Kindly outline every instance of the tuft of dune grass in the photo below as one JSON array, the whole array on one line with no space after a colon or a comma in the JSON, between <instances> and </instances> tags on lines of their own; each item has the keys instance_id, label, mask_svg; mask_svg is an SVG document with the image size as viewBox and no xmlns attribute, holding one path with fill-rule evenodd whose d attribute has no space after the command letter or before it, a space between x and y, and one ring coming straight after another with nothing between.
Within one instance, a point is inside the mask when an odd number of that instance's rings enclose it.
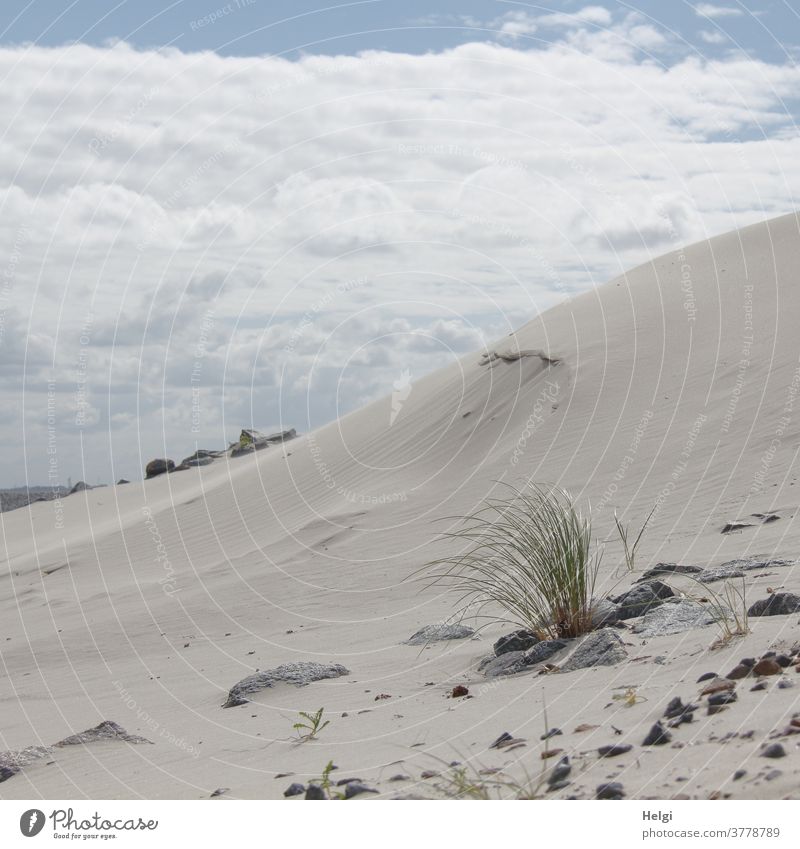
<instances>
[{"instance_id":1,"label":"tuft of dune grass","mask_svg":"<svg viewBox=\"0 0 800 849\"><path fill-rule=\"evenodd\" d=\"M460 593L459 603L463 611L472 610L476 616L509 622L532 631L543 639L553 637L576 637L592 629L591 603L600 559L600 553L593 553L591 518L581 513L572 497L563 489L534 485L522 491L509 486L507 496L487 499L482 507L472 514L458 518L459 527L441 536L461 546L461 553L430 562L424 570L433 583L448 586Z\"/></svg>"}]
</instances>

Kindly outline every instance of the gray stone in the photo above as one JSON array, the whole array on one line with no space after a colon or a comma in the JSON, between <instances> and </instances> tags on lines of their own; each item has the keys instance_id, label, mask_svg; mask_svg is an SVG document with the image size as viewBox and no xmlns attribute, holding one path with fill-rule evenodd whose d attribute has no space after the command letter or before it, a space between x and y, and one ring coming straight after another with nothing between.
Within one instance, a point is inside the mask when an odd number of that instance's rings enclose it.
<instances>
[{"instance_id":1,"label":"gray stone","mask_svg":"<svg viewBox=\"0 0 800 849\"><path fill-rule=\"evenodd\" d=\"M506 675L511 675L523 671L527 668L526 657L526 653L522 651L504 653L498 657L490 657L479 666L480 671L487 677L498 677Z\"/></svg>"},{"instance_id":2,"label":"gray stone","mask_svg":"<svg viewBox=\"0 0 800 849\"><path fill-rule=\"evenodd\" d=\"M626 659L627 652L617 631L611 628L605 628L592 633L585 637L580 644L561 667L561 672L567 672L589 667L614 665Z\"/></svg>"},{"instance_id":3,"label":"gray stone","mask_svg":"<svg viewBox=\"0 0 800 849\"><path fill-rule=\"evenodd\" d=\"M671 733L665 729L660 722L656 722L651 728L642 743L643 746L659 745L663 745L671 741L672 737Z\"/></svg>"},{"instance_id":4,"label":"gray stone","mask_svg":"<svg viewBox=\"0 0 800 849\"><path fill-rule=\"evenodd\" d=\"M256 673L245 678L234 685L229 692L227 700L223 707L227 708L245 704L250 700L245 697L280 683L287 683L299 686L303 686L316 681L338 677L350 674L346 668L339 664L326 664L315 662L297 661L284 664L272 669Z\"/></svg>"},{"instance_id":5,"label":"gray stone","mask_svg":"<svg viewBox=\"0 0 800 849\"><path fill-rule=\"evenodd\" d=\"M283 795L287 798L302 795L306 792L306 788L302 783L294 782L284 791Z\"/></svg>"},{"instance_id":6,"label":"gray stone","mask_svg":"<svg viewBox=\"0 0 800 849\"><path fill-rule=\"evenodd\" d=\"M701 567L692 565L669 563L659 563L645 572L637 581L637 583L646 582L661 575L668 574L682 574L695 575L702 572Z\"/></svg>"},{"instance_id":7,"label":"gray stone","mask_svg":"<svg viewBox=\"0 0 800 849\"><path fill-rule=\"evenodd\" d=\"M762 757L774 759L782 758L786 756L786 752L782 744L778 743L774 743L765 747L761 754Z\"/></svg>"},{"instance_id":8,"label":"gray stone","mask_svg":"<svg viewBox=\"0 0 800 849\"><path fill-rule=\"evenodd\" d=\"M175 463L170 459L155 459L148 462L145 471L147 480L157 476L174 471L175 469Z\"/></svg>"},{"instance_id":9,"label":"gray stone","mask_svg":"<svg viewBox=\"0 0 800 849\"><path fill-rule=\"evenodd\" d=\"M347 782L345 793L345 799L350 799L361 794L368 793L377 794L378 791L363 784L358 781Z\"/></svg>"},{"instance_id":10,"label":"gray stone","mask_svg":"<svg viewBox=\"0 0 800 849\"><path fill-rule=\"evenodd\" d=\"M474 629L460 624L446 623L439 623L425 626L419 630L408 639L404 644L411 645L425 645L429 643L466 638L474 635Z\"/></svg>"},{"instance_id":11,"label":"gray stone","mask_svg":"<svg viewBox=\"0 0 800 849\"><path fill-rule=\"evenodd\" d=\"M654 580L646 583L637 584L625 593L611 600L619 605L618 613L619 619L625 620L644 615L647 611L660 604L666 599L674 596L672 589L661 581Z\"/></svg>"},{"instance_id":12,"label":"gray stone","mask_svg":"<svg viewBox=\"0 0 800 849\"><path fill-rule=\"evenodd\" d=\"M800 597L792 593L774 593L767 598L755 602L748 610L748 615L756 617L764 616L783 615L791 614L800 611Z\"/></svg>"},{"instance_id":13,"label":"gray stone","mask_svg":"<svg viewBox=\"0 0 800 849\"><path fill-rule=\"evenodd\" d=\"M495 643L493 647L496 656L513 651L524 651L530 648L539 642L539 638L529 630L521 629L500 637Z\"/></svg>"},{"instance_id":14,"label":"gray stone","mask_svg":"<svg viewBox=\"0 0 800 849\"><path fill-rule=\"evenodd\" d=\"M620 743L616 744L605 745L598 748L598 755L602 758L610 758L626 754L632 750L633 746L629 744Z\"/></svg>"},{"instance_id":15,"label":"gray stone","mask_svg":"<svg viewBox=\"0 0 800 849\"><path fill-rule=\"evenodd\" d=\"M305 797L306 800L327 800L328 796L325 790L321 787L312 783L306 790Z\"/></svg>"},{"instance_id":16,"label":"gray stone","mask_svg":"<svg viewBox=\"0 0 800 849\"><path fill-rule=\"evenodd\" d=\"M55 755L56 748L108 740L118 740L132 744L153 743L146 738L127 733L124 728L112 721L104 721L94 728L67 737L52 746L34 745L21 750L11 750L0 752L0 782L4 781L21 771L26 766L45 757L51 757Z\"/></svg>"},{"instance_id":17,"label":"gray stone","mask_svg":"<svg viewBox=\"0 0 800 849\"><path fill-rule=\"evenodd\" d=\"M724 564L720 566L710 568L704 570L696 576L696 580L701 583L706 584L729 579L743 577L745 572L739 567L729 564Z\"/></svg>"},{"instance_id":18,"label":"gray stone","mask_svg":"<svg viewBox=\"0 0 800 849\"><path fill-rule=\"evenodd\" d=\"M191 458L186 460L181 464L191 467L199 467L208 465L214 462L214 458L210 457L199 457L195 458Z\"/></svg>"},{"instance_id":19,"label":"gray stone","mask_svg":"<svg viewBox=\"0 0 800 849\"><path fill-rule=\"evenodd\" d=\"M607 783L601 784L596 788L595 798L599 800L619 800L625 798L625 793L623 785L618 782L611 782Z\"/></svg>"},{"instance_id":20,"label":"gray stone","mask_svg":"<svg viewBox=\"0 0 800 849\"><path fill-rule=\"evenodd\" d=\"M714 622L714 618L708 607L698 602L683 599L674 603L667 602L650 610L637 622L633 626L632 631L645 637L654 637L682 633L690 629L704 627Z\"/></svg>"},{"instance_id":21,"label":"gray stone","mask_svg":"<svg viewBox=\"0 0 800 849\"><path fill-rule=\"evenodd\" d=\"M42 758L53 754L53 748L50 746L37 746L28 746L21 750L12 750L0 752L0 770L11 770L10 775L14 774L22 768L33 762Z\"/></svg>"},{"instance_id":22,"label":"gray stone","mask_svg":"<svg viewBox=\"0 0 800 849\"><path fill-rule=\"evenodd\" d=\"M566 785L569 776L571 771L571 765L568 756L563 756L553 769L548 779L548 784L551 789L558 789Z\"/></svg>"},{"instance_id":23,"label":"gray stone","mask_svg":"<svg viewBox=\"0 0 800 849\"><path fill-rule=\"evenodd\" d=\"M590 605L591 624L593 628L601 628L614 623L620 619L619 612L619 606L609 599L599 598L592 601Z\"/></svg>"},{"instance_id":24,"label":"gray stone","mask_svg":"<svg viewBox=\"0 0 800 849\"><path fill-rule=\"evenodd\" d=\"M763 555L754 555L746 557L730 560L718 566L704 570L695 577L700 583L709 583L736 577L742 577L746 571L760 570L770 568L782 568L794 565L798 562L793 559L771 557Z\"/></svg>"},{"instance_id":25,"label":"gray stone","mask_svg":"<svg viewBox=\"0 0 800 849\"><path fill-rule=\"evenodd\" d=\"M117 740L134 744L149 744L153 742L138 735L130 734L118 724L112 721L104 721L95 727L74 735L69 736L55 744L56 748L89 743L104 740Z\"/></svg>"},{"instance_id":26,"label":"gray stone","mask_svg":"<svg viewBox=\"0 0 800 849\"><path fill-rule=\"evenodd\" d=\"M13 768L2 766L0 766L0 783L4 782L15 775L19 772L19 768Z\"/></svg>"},{"instance_id":27,"label":"gray stone","mask_svg":"<svg viewBox=\"0 0 800 849\"><path fill-rule=\"evenodd\" d=\"M534 646L531 650L526 653L524 658L527 665L532 665L544 662L557 653L568 647L569 644L563 640L556 639L543 641Z\"/></svg>"}]
</instances>

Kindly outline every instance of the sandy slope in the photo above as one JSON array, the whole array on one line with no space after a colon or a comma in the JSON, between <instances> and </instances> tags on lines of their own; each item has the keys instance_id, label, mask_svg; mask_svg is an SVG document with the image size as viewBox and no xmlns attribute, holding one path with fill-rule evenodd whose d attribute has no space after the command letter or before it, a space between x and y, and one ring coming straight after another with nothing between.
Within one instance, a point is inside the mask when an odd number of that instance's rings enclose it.
<instances>
[{"instance_id":1,"label":"sandy slope","mask_svg":"<svg viewBox=\"0 0 800 849\"><path fill-rule=\"evenodd\" d=\"M283 447L140 484L85 492L64 500L63 528L56 528L52 503L0 515L0 749L52 743L107 718L156 742L153 746L101 743L64 749L0 784L0 797L203 797L219 786L240 797L278 797L290 781L318 775L328 760L389 794L437 795L436 780L419 776L454 760L507 769L515 778L540 772L543 694L551 723L566 732L552 743L574 756L575 782L555 795L589 795L606 776L618 776L631 796L706 796L717 789L737 797L778 797L796 793L800 755L792 737L780 764L758 758L759 744L799 708L800 674L794 688L753 693L743 684L739 703L717 716L701 715L674 735L684 746L641 749L640 742L671 696L694 697L702 671L726 672L739 657L800 642L798 615L754 619L752 635L713 652L714 627L646 641L623 631L631 659L617 666L548 676L529 674L487 682L474 668L505 628L489 627L477 638L416 648L400 644L416 630L451 614L453 600L406 578L443 548L433 542L442 518L474 508L502 480L520 485L529 479L559 483L593 503L600 538L609 537L603 573L609 587L621 552L609 535L614 509L636 522L658 505L639 563L674 561L707 565L752 553L799 554L795 461L800 419L800 222L794 214L676 251L549 311L495 345L492 361L475 354L416 382L394 418L388 398ZM343 663L352 673L340 679L263 691L250 705L222 710L227 689L250 672L295 659ZM300 745L291 740L297 711L322 707L332 722L317 740ZM767 585L800 591L797 569L747 578L750 601L764 597ZM781 520L725 536L724 522L777 508ZM599 762L591 749L620 740L637 744L631 755ZM504 729L527 739L529 745L506 753L486 748ZM629 708L614 700L615 687L635 686L644 700ZM467 683L474 699L446 699L454 683ZM756 775L777 766L783 774L766 783ZM728 732L751 731L752 739L718 740ZM573 733L579 723L599 724L595 732ZM730 776L742 764L749 775L734 784ZM398 772L414 780L388 782Z\"/></svg>"}]
</instances>

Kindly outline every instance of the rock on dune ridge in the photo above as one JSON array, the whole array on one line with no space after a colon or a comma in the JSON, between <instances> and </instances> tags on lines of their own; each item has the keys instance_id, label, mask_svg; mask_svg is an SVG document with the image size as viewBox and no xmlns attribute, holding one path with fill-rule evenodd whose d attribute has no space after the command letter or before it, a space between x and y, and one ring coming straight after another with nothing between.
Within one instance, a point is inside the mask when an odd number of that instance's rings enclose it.
<instances>
[{"instance_id":1,"label":"rock on dune ridge","mask_svg":"<svg viewBox=\"0 0 800 849\"><path fill-rule=\"evenodd\" d=\"M42 503L3 515L0 586L0 637L5 665L0 717L6 749L17 751L89 727L108 715L155 745L115 748L108 770L96 769L112 750L89 752L93 744L62 750L57 772L39 759L2 784L3 797L131 796L196 798L223 786L239 797L282 797L286 782L273 776L293 772L300 783L320 773L328 759L386 795L435 795L443 751L506 769L515 777L538 772L543 694L564 755L582 762L550 795L592 797L610 770L579 753L614 744L635 746L618 777L627 797L724 794L779 797L797 787L797 756L782 758L779 776L760 780L759 746L791 718L791 688L748 689L671 732L673 744L639 748L671 699L698 700L694 682L704 672L723 674L743 657L785 650L800 637L797 614L757 617L749 635L711 653L715 627L659 627L618 631L625 659L613 665L542 675L529 671L487 682L476 666L509 627L490 626L469 638L406 645L408 637L430 624L453 621L453 598L407 579L441 550L433 543L442 518L472 511L500 482L556 482L592 504L598 538L611 538L613 512L637 522L657 507L637 559L643 571L659 563L690 564L704 570L758 554L765 566L742 571L751 603L775 591L800 594L800 576L793 564L800 551L795 515L800 489L793 466L800 393L800 224L794 213L669 253L544 313L497 343L412 383L408 392L370 404L333 424L239 463L213 463L192 476L164 475L141 486L109 488L63 502L63 527L55 528L52 505ZM252 692L235 711L220 708L235 682L294 662L342 665L349 674L299 687L281 684ZM323 708L330 723L312 743L297 745L292 727L298 712ZM615 597L634 584L614 585L619 553L610 543L601 572L601 594ZM688 572L658 576L692 599L702 594ZM513 751L487 748L505 730L515 742ZM642 699L615 700L618 687L633 687ZM470 698L446 698L457 684L468 685ZM746 523L747 516L774 514L778 521ZM731 776L743 762L749 775L732 785ZM627 769L639 755L647 769Z\"/></svg>"}]
</instances>

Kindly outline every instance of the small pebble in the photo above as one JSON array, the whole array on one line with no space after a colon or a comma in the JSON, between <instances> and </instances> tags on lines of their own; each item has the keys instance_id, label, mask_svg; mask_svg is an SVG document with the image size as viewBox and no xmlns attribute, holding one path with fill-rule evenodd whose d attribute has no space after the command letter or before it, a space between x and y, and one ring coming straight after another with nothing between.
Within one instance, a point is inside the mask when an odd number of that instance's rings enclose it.
<instances>
[{"instance_id":1,"label":"small pebble","mask_svg":"<svg viewBox=\"0 0 800 849\"><path fill-rule=\"evenodd\" d=\"M210 798L218 797L224 794L231 789L226 787L224 788L218 788L213 791Z\"/></svg>"},{"instance_id":2,"label":"small pebble","mask_svg":"<svg viewBox=\"0 0 800 849\"><path fill-rule=\"evenodd\" d=\"M311 783L306 790L305 795L305 800L327 800L328 798L327 794L324 789L317 785Z\"/></svg>"},{"instance_id":3,"label":"small pebble","mask_svg":"<svg viewBox=\"0 0 800 849\"><path fill-rule=\"evenodd\" d=\"M456 685L453 689L451 693L451 698L458 698L466 696L469 694L469 690L466 686L460 685Z\"/></svg>"},{"instance_id":4,"label":"small pebble","mask_svg":"<svg viewBox=\"0 0 800 849\"><path fill-rule=\"evenodd\" d=\"M712 705L717 706L730 704L736 702L738 698L735 692L721 692L708 697L708 703L710 707Z\"/></svg>"},{"instance_id":5,"label":"small pebble","mask_svg":"<svg viewBox=\"0 0 800 849\"><path fill-rule=\"evenodd\" d=\"M771 781L779 777L783 774L781 770L774 769L767 773L765 777L766 781Z\"/></svg>"},{"instance_id":6,"label":"small pebble","mask_svg":"<svg viewBox=\"0 0 800 849\"><path fill-rule=\"evenodd\" d=\"M568 756L564 756L554 767L548 779L548 784L551 789L559 789L568 783L567 779L571 771L571 765Z\"/></svg>"},{"instance_id":7,"label":"small pebble","mask_svg":"<svg viewBox=\"0 0 800 849\"><path fill-rule=\"evenodd\" d=\"M701 683L701 682L717 678L718 677L716 673L709 672L703 674L697 679L697 683Z\"/></svg>"},{"instance_id":8,"label":"small pebble","mask_svg":"<svg viewBox=\"0 0 800 849\"><path fill-rule=\"evenodd\" d=\"M756 663L752 670L753 674L760 676L767 676L781 674L782 668L780 664L773 658L764 658Z\"/></svg>"},{"instance_id":9,"label":"small pebble","mask_svg":"<svg viewBox=\"0 0 800 849\"><path fill-rule=\"evenodd\" d=\"M598 748L598 754L602 757L613 757L626 754L632 750L633 746L629 744L613 744L607 745Z\"/></svg>"},{"instance_id":10,"label":"small pebble","mask_svg":"<svg viewBox=\"0 0 800 849\"><path fill-rule=\"evenodd\" d=\"M786 752L782 744L778 743L774 743L765 747L761 754L762 757L774 759L781 758L786 756Z\"/></svg>"},{"instance_id":11,"label":"small pebble","mask_svg":"<svg viewBox=\"0 0 800 849\"><path fill-rule=\"evenodd\" d=\"M624 789L622 784L618 782L611 782L598 785L596 789L596 799L603 800L616 800L623 799L625 795Z\"/></svg>"},{"instance_id":12,"label":"small pebble","mask_svg":"<svg viewBox=\"0 0 800 849\"><path fill-rule=\"evenodd\" d=\"M369 793L376 794L379 792L372 788L366 786L358 782L351 782L347 784L345 792L345 799L351 799L360 794Z\"/></svg>"},{"instance_id":13,"label":"small pebble","mask_svg":"<svg viewBox=\"0 0 800 849\"><path fill-rule=\"evenodd\" d=\"M794 685L792 681L788 679L780 679L777 685L779 689L785 689L792 688Z\"/></svg>"},{"instance_id":14,"label":"small pebble","mask_svg":"<svg viewBox=\"0 0 800 849\"><path fill-rule=\"evenodd\" d=\"M283 793L284 797L288 798L304 794L306 791L305 785L296 782L291 784Z\"/></svg>"},{"instance_id":15,"label":"small pebble","mask_svg":"<svg viewBox=\"0 0 800 849\"><path fill-rule=\"evenodd\" d=\"M671 741L672 737L669 731L668 731L662 726L660 722L656 722L652 727L641 745L649 746L652 745L662 745Z\"/></svg>"},{"instance_id":16,"label":"small pebble","mask_svg":"<svg viewBox=\"0 0 800 849\"><path fill-rule=\"evenodd\" d=\"M742 769L737 769L733 775L733 781L738 781L746 775L746 770Z\"/></svg>"},{"instance_id":17,"label":"small pebble","mask_svg":"<svg viewBox=\"0 0 800 849\"><path fill-rule=\"evenodd\" d=\"M760 681L750 688L752 692L753 691L761 691L767 689L768 685L766 681Z\"/></svg>"},{"instance_id":18,"label":"small pebble","mask_svg":"<svg viewBox=\"0 0 800 849\"><path fill-rule=\"evenodd\" d=\"M556 728L552 728L544 734L540 736L540 740L546 740L554 736L561 735L564 733L560 729Z\"/></svg>"}]
</instances>

